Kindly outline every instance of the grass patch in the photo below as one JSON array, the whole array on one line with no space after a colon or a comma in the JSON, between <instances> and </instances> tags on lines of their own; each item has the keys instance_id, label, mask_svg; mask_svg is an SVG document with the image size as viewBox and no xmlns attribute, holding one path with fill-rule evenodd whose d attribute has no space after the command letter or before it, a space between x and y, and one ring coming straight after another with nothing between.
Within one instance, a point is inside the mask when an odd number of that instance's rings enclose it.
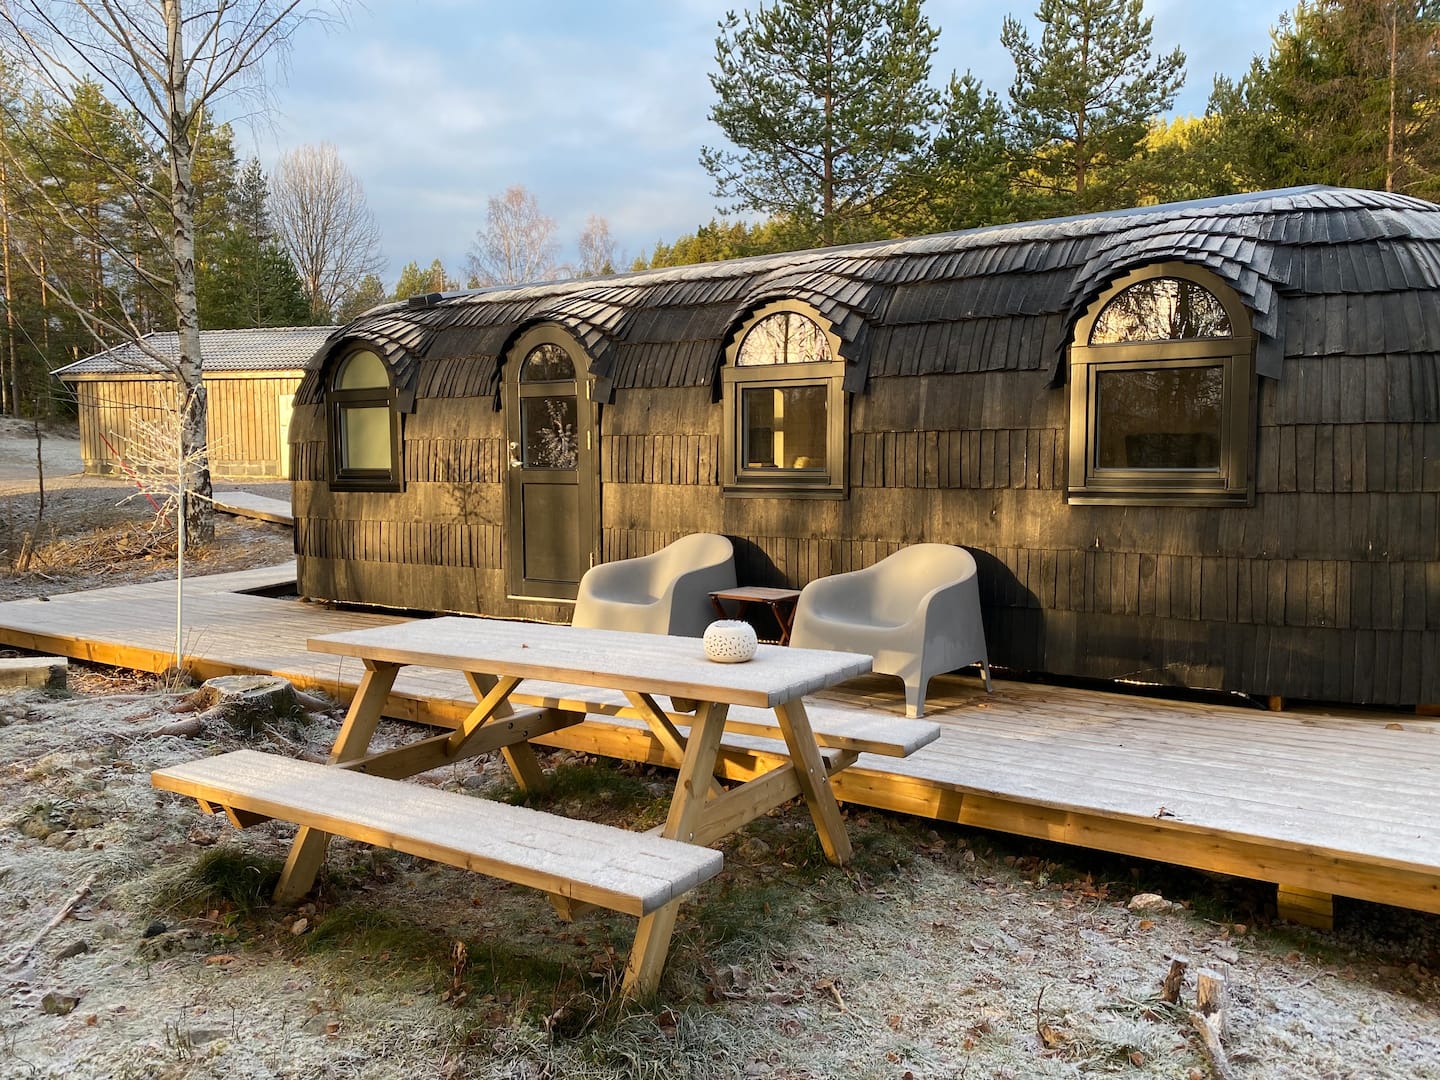
<instances>
[{"instance_id":1,"label":"grass patch","mask_svg":"<svg viewBox=\"0 0 1440 1080\"><path fill-rule=\"evenodd\" d=\"M283 865L280 859L256 855L237 846L221 845L205 851L178 875L160 884L153 897L152 905L158 913L194 916L217 910L243 916L268 906Z\"/></svg>"},{"instance_id":2,"label":"grass patch","mask_svg":"<svg viewBox=\"0 0 1440 1080\"><path fill-rule=\"evenodd\" d=\"M449 938L435 929L422 926L375 905L370 901L336 907L317 917L314 929L300 940L308 954L328 956L340 961L347 972L367 980L404 984L426 989L437 987L446 980L452 946Z\"/></svg>"},{"instance_id":3,"label":"grass patch","mask_svg":"<svg viewBox=\"0 0 1440 1080\"><path fill-rule=\"evenodd\" d=\"M577 763L561 762L548 771L546 787L538 792L525 792L514 786L509 787L498 796L515 805L523 805L572 817L581 817L638 831L663 822L668 810L673 781L668 781L662 790L628 767L608 759L592 759Z\"/></svg>"}]
</instances>

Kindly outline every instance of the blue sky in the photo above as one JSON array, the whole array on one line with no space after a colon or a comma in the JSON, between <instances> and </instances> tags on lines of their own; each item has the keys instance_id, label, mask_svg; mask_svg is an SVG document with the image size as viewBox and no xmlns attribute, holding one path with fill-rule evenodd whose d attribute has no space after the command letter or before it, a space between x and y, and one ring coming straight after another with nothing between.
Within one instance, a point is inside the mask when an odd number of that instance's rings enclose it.
<instances>
[{"instance_id":1,"label":"blue sky","mask_svg":"<svg viewBox=\"0 0 1440 1080\"><path fill-rule=\"evenodd\" d=\"M263 126L238 130L241 153L256 153L267 168L290 146L330 141L362 183L382 233L388 287L406 262L440 259L457 274L489 199L514 183L526 186L558 223L563 257L569 259L589 213L606 217L625 261L706 222L717 211L709 177L698 164L699 147L721 141L708 119L716 23L741 0L374 0L351 10L344 25L306 27L296 41L286 71L273 81L274 115ZM1216 71L1238 76L1268 44L1270 29L1288 5L1270 0L1148 0L1158 52L1179 44L1186 53L1188 78L1175 112L1201 113ZM1014 73L1009 55L998 42L1002 18L1009 11L1031 22L1036 0L1007 4L970 0L926 0L925 14L941 31L934 69L937 83L968 68L1003 97Z\"/></svg>"}]
</instances>

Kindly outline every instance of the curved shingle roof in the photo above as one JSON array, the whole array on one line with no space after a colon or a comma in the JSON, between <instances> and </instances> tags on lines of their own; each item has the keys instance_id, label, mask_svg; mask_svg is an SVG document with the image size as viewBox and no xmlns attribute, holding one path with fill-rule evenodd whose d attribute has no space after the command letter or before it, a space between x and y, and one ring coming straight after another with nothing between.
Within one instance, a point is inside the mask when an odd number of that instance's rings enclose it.
<instances>
[{"instance_id":1,"label":"curved shingle roof","mask_svg":"<svg viewBox=\"0 0 1440 1080\"><path fill-rule=\"evenodd\" d=\"M852 370L846 386L859 391L868 377L1011 369L1050 369L1059 380L1073 324L1110 282L1139 265L1177 259L1205 267L1232 285L1253 315L1259 374L1280 378L1285 355L1440 352L1440 309L1431 292L1440 286L1440 206L1397 194L1315 186L1213 198L914 238L639 272L607 278L510 287L426 299L425 306L389 305L368 312L333 334L329 347L345 339L365 339L385 349L401 386L414 388L420 360L448 358L483 368L482 382L493 390L504 345L525 325L552 320L569 327L589 353L601 401L615 388L712 385L729 336L753 308L782 296L806 300L831 320Z\"/></svg>"}]
</instances>

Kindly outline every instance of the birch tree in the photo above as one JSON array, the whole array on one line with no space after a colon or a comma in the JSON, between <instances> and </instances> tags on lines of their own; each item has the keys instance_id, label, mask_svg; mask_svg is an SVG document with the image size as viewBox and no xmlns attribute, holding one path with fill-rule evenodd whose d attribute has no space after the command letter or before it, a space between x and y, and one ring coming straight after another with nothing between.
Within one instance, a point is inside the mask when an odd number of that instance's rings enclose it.
<instances>
[{"instance_id":1,"label":"birch tree","mask_svg":"<svg viewBox=\"0 0 1440 1080\"><path fill-rule=\"evenodd\" d=\"M488 199L486 225L478 230L466 260L469 287L528 283L554 278L558 272L556 261L559 245L555 238L556 221L541 212L536 197L521 185L513 185L502 194Z\"/></svg>"},{"instance_id":2,"label":"birch tree","mask_svg":"<svg viewBox=\"0 0 1440 1080\"><path fill-rule=\"evenodd\" d=\"M144 342L132 310L94 309L65 280L51 277L54 295L82 320L99 345L113 345L128 339L138 342L152 365L176 381L182 432L178 457L185 532L201 543L213 538L213 513L206 443L206 402L195 274L195 160L203 119L223 105L264 94L259 76L265 64L283 54L297 27L310 16L305 0L0 0L0 30L8 61L21 73L42 110L65 110L79 87L93 81L116 106L142 151L139 162L100 161L139 212L134 220L149 222L168 257L158 264L133 267L141 286L167 298L178 334L178 354L169 356ZM87 220L60 186L47 183L43 170L5 147L8 164L26 168L24 180L43 211L81 245L104 255L115 252L121 240Z\"/></svg>"},{"instance_id":3,"label":"birch tree","mask_svg":"<svg viewBox=\"0 0 1440 1080\"><path fill-rule=\"evenodd\" d=\"M578 245L580 260L576 272L576 277L589 278L612 275L616 272L615 242L606 219L602 215L590 214L579 238Z\"/></svg>"}]
</instances>

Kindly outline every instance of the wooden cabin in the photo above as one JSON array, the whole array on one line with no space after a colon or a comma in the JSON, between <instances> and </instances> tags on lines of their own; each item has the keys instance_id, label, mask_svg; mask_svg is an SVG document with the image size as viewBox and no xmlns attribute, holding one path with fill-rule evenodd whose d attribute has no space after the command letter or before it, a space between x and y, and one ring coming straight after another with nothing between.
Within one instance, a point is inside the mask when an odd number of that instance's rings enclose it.
<instances>
[{"instance_id":1,"label":"wooden cabin","mask_svg":"<svg viewBox=\"0 0 1440 1080\"><path fill-rule=\"evenodd\" d=\"M306 364L336 327L323 326L202 331L202 355L208 403L208 443L212 476L221 479L281 480L289 477L288 431L294 394L305 373ZM84 473L103 476L123 474L133 458L146 456L151 430L166 428L165 417L174 413L174 381L157 370L154 362L140 346L130 341L54 371L76 396ZM145 335L145 346L171 357L179 354L175 332L156 332Z\"/></svg>"},{"instance_id":2,"label":"wooden cabin","mask_svg":"<svg viewBox=\"0 0 1440 1080\"><path fill-rule=\"evenodd\" d=\"M871 564L900 546L927 540L963 545L977 555L991 660L1010 669L1328 701L1409 705L1440 701L1440 206L1392 193L1308 187L602 278L424 297L372 310L331 335L297 392L292 433L300 591L313 597L401 608L566 620L579 576L593 563L647 553L692 530L722 532L736 540L741 583L794 585Z\"/></svg>"}]
</instances>

